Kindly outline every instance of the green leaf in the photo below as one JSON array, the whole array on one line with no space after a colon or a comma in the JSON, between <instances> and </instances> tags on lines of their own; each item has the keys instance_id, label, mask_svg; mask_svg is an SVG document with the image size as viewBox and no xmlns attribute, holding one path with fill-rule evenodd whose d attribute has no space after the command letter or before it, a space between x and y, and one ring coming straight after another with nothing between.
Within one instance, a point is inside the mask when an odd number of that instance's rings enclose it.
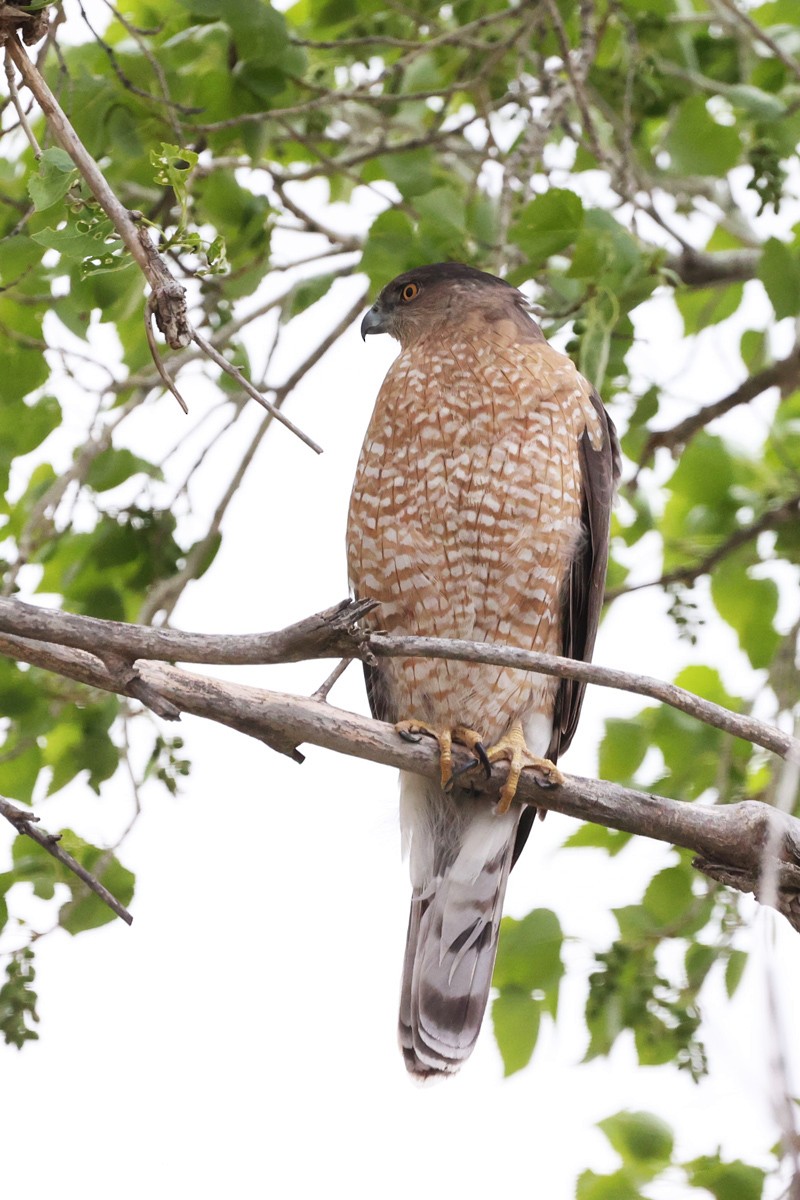
<instances>
[{"instance_id":1,"label":"green leaf","mask_svg":"<svg viewBox=\"0 0 800 1200\"><path fill-rule=\"evenodd\" d=\"M679 174L719 176L725 174L738 163L741 151L740 137L737 128L732 125L723 125L714 120L708 110L705 95L695 95L683 101L677 111L664 142L664 147L671 156L673 170Z\"/></svg>"},{"instance_id":2,"label":"green leaf","mask_svg":"<svg viewBox=\"0 0 800 1200\"><path fill-rule=\"evenodd\" d=\"M604 736L599 749L599 760L598 767L600 776L605 779L622 783L631 781L646 755L650 743L648 732L639 720L606 719Z\"/></svg>"},{"instance_id":3,"label":"green leaf","mask_svg":"<svg viewBox=\"0 0 800 1200\"><path fill-rule=\"evenodd\" d=\"M6 1044L13 1045L20 1049L26 1041L38 1039L38 1033L30 1027L29 1022L39 1022L37 1009L38 997L32 985L35 978L34 953L30 946L13 953L6 967L6 979L0 990L0 1031Z\"/></svg>"},{"instance_id":4,"label":"green leaf","mask_svg":"<svg viewBox=\"0 0 800 1200\"><path fill-rule=\"evenodd\" d=\"M763 1170L738 1160L731 1162L723 1162L717 1157L704 1156L684 1164L691 1185L698 1188L704 1188L712 1194L716 1200L761 1200L766 1174Z\"/></svg>"},{"instance_id":5,"label":"green leaf","mask_svg":"<svg viewBox=\"0 0 800 1200\"><path fill-rule=\"evenodd\" d=\"M86 484L97 492L109 490L117 486L135 474L142 473L151 476L160 475L160 470L151 463L135 455L126 448L117 449L109 447L94 458L86 475Z\"/></svg>"},{"instance_id":6,"label":"green leaf","mask_svg":"<svg viewBox=\"0 0 800 1200\"><path fill-rule=\"evenodd\" d=\"M740 341L740 352L744 365L751 374L761 371L767 364L769 360L769 343L766 331L760 330L746 330L742 335Z\"/></svg>"},{"instance_id":7,"label":"green leaf","mask_svg":"<svg viewBox=\"0 0 800 1200\"><path fill-rule=\"evenodd\" d=\"M623 1168L611 1174L600 1174L589 1170L585 1171L579 1176L576 1187L576 1200L643 1200L642 1195L628 1171Z\"/></svg>"},{"instance_id":8,"label":"green leaf","mask_svg":"<svg viewBox=\"0 0 800 1200\"><path fill-rule=\"evenodd\" d=\"M710 326L725 320L738 310L744 295L744 284L737 283L725 287L690 289L682 289L675 294L675 302L684 322L684 331L687 336L696 334Z\"/></svg>"},{"instance_id":9,"label":"green leaf","mask_svg":"<svg viewBox=\"0 0 800 1200\"><path fill-rule=\"evenodd\" d=\"M286 298L282 307L280 319L284 323L289 321L328 294L336 276L330 272L301 282L294 287Z\"/></svg>"},{"instance_id":10,"label":"green leaf","mask_svg":"<svg viewBox=\"0 0 800 1200\"><path fill-rule=\"evenodd\" d=\"M419 264L415 247L417 243L414 226L407 214L394 210L388 210L377 217L370 228L362 256L360 269L368 275L374 289L378 290L396 275Z\"/></svg>"},{"instance_id":11,"label":"green leaf","mask_svg":"<svg viewBox=\"0 0 800 1200\"><path fill-rule=\"evenodd\" d=\"M34 266L38 266L42 258L43 250L29 237L18 234L0 239L0 281L7 286L17 282Z\"/></svg>"},{"instance_id":12,"label":"green leaf","mask_svg":"<svg viewBox=\"0 0 800 1200\"><path fill-rule=\"evenodd\" d=\"M733 948L729 953L725 969L725 986L729 998L733 997L739 985L749 957L747 953Z\"/></svg>"},{"instance_id":13,"label":"green leaf","mask_svg":"<svg viewBox=\"0 0 800 1200\"><path fill-rule=\"evenodd\" d=\"M0 795L27 804L32 804L34 791L43 765L43 757L41 749L35 741L27 746L23 740L18 752L11 750L6 742L0 755Z\"/></svg>"},{"instance_id":14,"label":"green leaf","mask_svg":"<svg viewBox=\"0 0 800 1200\"><path fill-rule=\"evenodd\" d=\"M44 151L40 160L38 174L31 177L28 182L28 190L37 212L46 210L62 199L78 177L77 169L69 155L59 147L51 147Z\"/></svg>"},{"instance_id":15,"label":"green leaf","mask_svg":"<svg viewBox=\"0 0 800 1200\"><path fill-rule=\"evenodd\" d=\"M711 595L718 612L736 631L741 648L747 655L754 668L766 667L771 663L780 642L780 637L773 624L778 608L779 594L777 586L773 579L752 577L746 563L738 557L731 556L716 567L711 576Z\"/></svg>"},{"instance_id":16,"label":"green leaf","mask_svg":"<svg viewBox=\"0 0 800 1200\"><path fill-rule=\"evenodd\" d=\"M692 877L689 868L681 866L664 869L656 875L646 889L642 903L646 910L660 926L667 927L679 924L681 918L693 905L695 898L691 887Z\"/></svg>"},{"instance_id":17,"label":"green leaf","mask_svg":"<svg viewBox=\"0 0 800 1200\"><path fill-rule=\"evenodd\" d=\"M775 317L779 319L800 314L800 253L773 237L766 242L759 267L758 277L764 285L775 312Z\"/></svg>"},{"instance_id":18,"label":"green leaf","mask_svg":"<svg viewBox=\"0 0 800 1200\"><path fill-rule=\"evenodd\" d=\"M510 240L520 247L527 259L530 269L539 266L555 253L566 248L575 242L583 221L583 205L581 200L574 192L563 189L552 188L525 205L512 225L509 234Z\"/></svg>"},{"instance_id":19,"label":"green leaf","mask_svg":"<svg viewBox=\"0 0 800 1200\"><path fill-rule=\"evenodd\" d=\"M541 1006L528 992L511 988L502 992L494 1001L492 1007L492 1017L495 1036L504 1064L504 1075L507 1077L525 1067L531 1059L538 1036Z\"/></svg>"},{"instance_id":20,"label":"green leaf","mask_svg":"<svg viewBox=\"0 0 800 1200\"><path fill-rule=\"evenodd\" d=\"M674 683L680 687L712 702L735 711L740 711L742 707L741 698L733 695L725 688L719 671L715 668L705 664L691 664L684 668L675 676Z\"/></svg>"},{"instance_id":21,"label":"green leaf","mask_svg":"<svg viewBox=\"0 0 800 1200\"><path fill-rule=\"evenodd\" d=\"M671 1162L674 1145L674 1138L671 1128L660 1118L648 1112L636 1111L622 1111L599 1122L598 1126L604 1133L613 1147L627 1165L644 1169L645 1175L655 1173Z\"/></svg>"},{"instance_id":22,"label":"green leaf","mask_svg":"<svg viewBox=\"0 0 800 1200\"><path fill-rule=\"evenodd\" d=\"M570 835L562 844L567 848L596 848L604 850L612 857L619 853L630 841L631 835L587 822L580 825L576 832Z\"/></svg>"},{"instance_id":23,"label":"green leaf","mask_svg":"<svg viewBox=\"0 0 800 1200\"><path fill-rule=\"evenodd\" d=\"M687 948L685 956L685 966L688 985L694 989L699 989L711 968L717 960L718 952L714 947L698 942L691 942Z\"/></svg>"},{"instance_id":24,"label":"green leaf","mask_svg":"<svg viewBox=\"0 0 800 1200\"><path fill-rule=\"evenodd\" d=\"M538 989L546 991L557 986L564 970L561 958L563 936L556 913L546 909L536 909L520 920L505 916L501 923L501 933L493 978L493 985L499 989L516 988L529 992Z\"/></svg>"}]
</instances>

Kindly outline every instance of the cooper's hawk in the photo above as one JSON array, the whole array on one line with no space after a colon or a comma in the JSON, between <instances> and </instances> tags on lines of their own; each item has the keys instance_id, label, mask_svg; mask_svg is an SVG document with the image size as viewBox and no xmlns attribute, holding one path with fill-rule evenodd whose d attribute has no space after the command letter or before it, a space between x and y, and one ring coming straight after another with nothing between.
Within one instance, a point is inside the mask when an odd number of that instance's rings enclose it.
<instances>
[{"instance_id":1,"label":"cooper's hawk","mask_svg":"<svg viewBox=\"0 0 800 1200\"><path fill-rule=\"evenodd\" d=\"M384 380L364 442L351 499L348 533L349 574L354 592L380 601L372 621L390 633L483 640L588 660L593 649L603 595L613 488L619 468L615 430L596 394L568 359L547 344L521 293L499 278L453 262L410 270L387 285L362 322L362 334L387 332L400 341L401 351ZM531 764L557 782L556 760L572 741L582 702L583 684L511 669L444 660L384 659L366 673L373 716L437 736L442 752L442 785L402 772L400 811L413 888L399 1018L400 1043L409 1072L423 1078L457 1070L475 1045L487 1002L508 873L529 834L535 810L511 804L520 769ZM509 778L496 810L448 778L450 740L467 743L483 763L510 758Z\"/></svg>"}]
</instances>

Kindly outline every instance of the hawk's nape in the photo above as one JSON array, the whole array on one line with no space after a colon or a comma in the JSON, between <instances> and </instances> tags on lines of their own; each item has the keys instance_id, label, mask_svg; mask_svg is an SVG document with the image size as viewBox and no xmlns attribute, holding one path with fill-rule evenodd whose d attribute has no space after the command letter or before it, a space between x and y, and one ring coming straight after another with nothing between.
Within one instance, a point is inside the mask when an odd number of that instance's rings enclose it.
<instances>
[{"instance_id":1,"label":"hawk's nape","mask_svg":"<svg viewBox=\"0 0 800 1200\"><path fill-rule=\"evenodd\" d=\"M400 341L401 349L380 390L359 461L348 518L348 564L353 591L381 604L367 620L393 634L414 634L500 643L588 660L592 653L603 599L612 495L619 470L614 428L599 399L569 360L548 345L520 293L504 281L461 264L445 263L409 271L386 286L362 322L362 334L387 332ZM401 822L413 887L400 1007L400 1041L407 1067L419 1079L456 1071L474 1047L487 1003L508 874L530 831L535 811L503 803L496 808L447 781L443 752L443 780L437 785L409 773L401 773ZM507 801L513 797L513 774L531 762L552 766L573 738L583 698L583 685L511 669L435 659L387 659L365 670L372 713L379 719L423 726L446 747L450 739L480 744L490 759L510 758Z\"/></svg>"}]
</instances>

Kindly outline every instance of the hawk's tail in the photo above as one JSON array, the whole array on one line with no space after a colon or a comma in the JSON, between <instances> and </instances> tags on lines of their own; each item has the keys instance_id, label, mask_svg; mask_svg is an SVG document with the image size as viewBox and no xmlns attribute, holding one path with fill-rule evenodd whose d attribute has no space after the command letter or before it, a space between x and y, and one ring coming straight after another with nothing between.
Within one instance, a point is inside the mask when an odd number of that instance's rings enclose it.
<instances>
[{"instance_id":1,"label":"hawk's tail","mask_svg":"<svg viewBox=\"0 0 800 1200\"><path fill-rule=\"evenodd\" d=\"M401 813L405 836L409 839L413 891L404 964L399 1023L399 1039L408 1071L421 1081L457 1071L474 1049L486 1008L496 954L499 923L521 809L517 805L501 817L494 814L485 799L474 799L462 794L454 798L419 777L402 774Z\"/></svg>"}]
</instances>

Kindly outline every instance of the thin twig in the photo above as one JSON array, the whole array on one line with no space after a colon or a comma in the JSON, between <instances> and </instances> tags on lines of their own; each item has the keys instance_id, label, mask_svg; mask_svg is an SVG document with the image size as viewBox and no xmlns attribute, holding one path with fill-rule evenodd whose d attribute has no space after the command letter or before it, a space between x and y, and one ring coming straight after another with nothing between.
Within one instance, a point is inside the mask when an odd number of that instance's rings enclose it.
<instances>
[{"instance_id":1,"label":"thin twig","mask_svg":"<svg viewBox=\"0 0 800 1200\"><path fill-rule=\"evenodd\" d=\"M773 387L783 387L796 381L800 373L800 346L796 346L788 356L751 376L730 393L718 401L704 407L667 430L653 432L646 444L640 460L641 465L648 462L657 448L665 447L674 452L685 447L692 437L714 420L726 414L737 406L747 403Z\"/></svg>"},{"instance_id":2,"label":"thin twig","mask_svg":"<svg viewBox=\"0 0 800 1200\"><path fill-rule=\"evenodd\" d=\"M354 660L351 658L343 658L321 685L311 694L311 699L321 702L325 702L332 688L338 680L342 676Z\"/></svg>"},{"instance_id":3,"label":"thin twig","mask_svg":"<svg viewBox=\"0 0 800 1200\"><path fill-rule=\"evenodd\" d=\"M31 813L17 807L4 798L0 797L0 814L8 820L20 834L28 836L77 876L117 915L130 926L134 920L129 911L113 896L95 876L88 871L71 855L59 845L61 835L48 834L37 826L39 818Z\"/></svg>"},{"instance_id":4,"label":"thin twig","mask_svg":"<svg viewBox=\"0 0 800 1200\"><path fill-rule=\"evenodd\" d=\"M216 349L211 343L195 330L192 330L191 338L200 348L208 358L238 382L247 393L252 398L270 413L272 417L285 426L301 440L318 454L323 453L322 449L316 442L303 432L273 404L264 397L243 374Z\"/></svg>"},{"instance_id":5,"label":"thin twig","mask_svg":"<svg viewBox=\"0 0 800 1200\"><path fill-rule=\"evenodd\" d=\"M736 530L713 550L695 562L666 572L657 579L652 579L642 583L627 585L607 591L606 600L610 601L620 596L656 586L666 587L676 584L690 585L700 577L708 573L733 552L758 538L761 533L774 529L787 522L796 520L800 512L800 493L791 497L777 507L768 509L755 521Z\"/></svg>"},{"instance_id":6,"label":"thin twig","mask_svg":"<svg viewBox=\"0 0 800 1200\"><path fill-rule=\"evenodd\" d=\"M5 71L8 83L10 99L17 113L20 125L32 149L37 162L42 156L42 150L28 120L18 92L13 63L7 46L4 56Z\"/></svg>"}]
</instances>

